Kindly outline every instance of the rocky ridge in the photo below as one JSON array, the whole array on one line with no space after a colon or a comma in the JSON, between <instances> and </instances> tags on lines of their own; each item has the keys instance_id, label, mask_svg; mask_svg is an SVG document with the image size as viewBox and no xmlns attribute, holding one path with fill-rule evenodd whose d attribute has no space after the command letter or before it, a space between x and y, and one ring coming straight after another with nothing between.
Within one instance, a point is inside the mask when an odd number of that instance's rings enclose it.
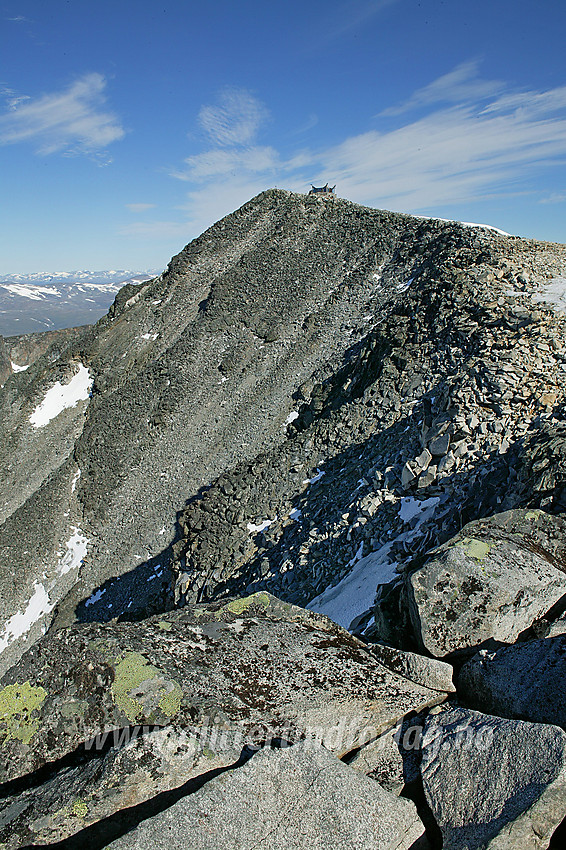
<instances>
[{"instance_id":1,"label":"rocky ridge","mask_svg":"<svg viewBox=\"0 0 566 850\"><path fill-rule=\"evenodd\" d=\"M30 368L9 376L1 392L3 485L0 722L0 840L6 846L173 847L189 839L195 847L355 846L475 848L558 848L566 806L564 714L555 684L561 681L566 610L564 384L566 380L565 319L556 307L565 284L566 247L507 237L486 230L362 208L350 203L269 190L186 246L158 279L122 289L107 317L88 327L29 345ZM237 798L247 807L257 787L263 789L237 832L226 830Z\"/></svg>"}]
</instances>

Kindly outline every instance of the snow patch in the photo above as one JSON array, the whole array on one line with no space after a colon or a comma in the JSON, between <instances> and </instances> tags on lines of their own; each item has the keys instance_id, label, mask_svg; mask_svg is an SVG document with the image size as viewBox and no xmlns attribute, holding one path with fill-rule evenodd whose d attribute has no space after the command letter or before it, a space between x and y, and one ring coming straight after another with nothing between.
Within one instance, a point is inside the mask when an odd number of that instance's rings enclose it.
<instances>
[{"instance_id":1,"label":"snow patch","mask_svg":"<svg viewBox=\"0 0 566 850\"><path fill-rule=\"evenodd\" d=\"M154 341L158 338L159 334L157 333L153 334L147 333L143 334L142 334L141 338L146 339L144 340Z\"/></svg>"},{"instance_id":2,"label":"snow patch","mask_svg":"<svg viewBox=\"0 0 566 850\"><path fill-rule=\"evenodd\" d=\"M414 517L420 517L420 523L430 517L434 509L440 500L439 497L434 497L424 500L418 500L412 497L403 497L401 501L399 512L400 519L405 523L409 523ZM425 517L420 516L425 511Z\"/></svg>"},{"instance_id":3,"label":"snow patch","mask_svg":"<svg viewBox=\"0 0 566 850\"><path fill-rule=\"evenodd\" d=\"M50 603L48 594L44 586L40 582L34 581L34 592L28 603L24 612L19 612L15 614L6 622L3 634L0 638L0 653L4 651L10 643L26 634L34 623L38 621L42 616L51 612L54 608L54 604Z\"/></svg>"},{"instance_id":4,"label":"snow patch","mask_svg":"<svg viewBox=\"0 0 566 850\"><path fill-rule=\"evenodd\" d=\"M248 523L247 528L250 533L257 533L263 531L271 525L275 521L267 519L258 524Z\"/></svg>"},{"instance_id":5,"label":"snow patch","mask_svg":"<svg viewBox=\"0 0 566 850\"><path fill-rule=\"evenodd\" d=\"M432 517L440 501L440 496L419 501L411 497L406 497L401 500L399 515L405 524L417 518L415 526L364 557L359 557L363 551L362 544L349 564L353 569L334 587L328 588L304 607L310 610L324 614L345 628L349 628L353 620L373 606L378 586L389 582L396 578L397 562L391 560L389 554L394 542L410 542L420 535L420 526Z\"/></svg>"},{"instance_id":6,"label":"snow patch","mask_svg":"<svg viewBox=\"0 0 566 850\"><path fill-rule=\"evenodd\" d=\"M98 590L93 594L91 596L85 603L85 607L92 605L99 601L106 592L106 588L101 590Z\"/></svg>"},{"instance_id":7,"label":"snow patch","mask_svg":"<svg viewBox=\"0 0 566 850\"><path fill-rule=\"evenodd\" d=\"M315 475L312 478L304 480L302 484L313 484L320 480L326 473L317 468Z\"/></svg>"},{"instance_id":8,"label":"snow patch","mask_svg":"<svg viewBox=\"0 0 566 850\"><path fill-rule=\"evenodd\" d=\"M363 542L361 542L359 547L352 559L348 562L348 566L352 567L352 566L362 558L363 552L363 546L364 546Z\"/></svg>"},{"instance_id":9,"label":"snow patch","mask_svg":"<svg viewBox=\"0 0 566 850\"><path fill-rule=\"evenodd\" d=\"M551 279L549 283L542 287L535 293L531 296L534 302L543 302L552 305L557 312L566 312L566 278L561 277Z\"/></svg>"},{"instance_id":10,"label":"snow patch","mask_svg":"<svg viewBox=\"0 0 566 850\"><path fill-rule=\"evenodd\" d=\"M482 228L502 234L500 235L510 236L511 234L494 226L486 224L465 222L462 221L446 219L423 215L414 215L415 218L440 221L448 223L458 223L464 226L469 227Z\"/></svg>"},{"instance_id":11,"label":"snow patch","mask_svg":"<svg viewBox=\"0 0 566 850\"><path fill-rule=\"evenodd\" d=\"M45 296L50 296L61 297L61 292L57 289L53 287L46 287L36 286L30 288L21 284L2 284L2 287L15 295L18 295L33 300L43 300Z\"/></svg>"},{"instance_id":12,"label":"snow patch","mask_svg":"<svg viewBox=\"0 0 566 850\"><path fill-rule=\"evenodd\" d=\"M71 570L79 567L82 563L87 553L87 548L89 541L78 527L72 526L72 534L66 544L67 551L59 561L57 569L60 575L65 575Z\"/></svg>"},{"instance_id":13,"label":"snow patch","mask_svg":"<svg viewBox=\"0 0 566 850\"><path fill-rule=\"evenodd\" d=\"M12 361L11 362L12 371L15 373L23 372L29 369L29 364L25 366L21 366Z\"/></svg>"},{"instance_id":14,"label":"snow patch","mask_svg":"<svg viewBox=\"0 0 566 850\"><path fill-rule=\"evenodd\" d=\"M481 224L466 222L460 222L463 226L470 227L481 228L496 232L502 235L508 236L512 235L507 232L494 226L485 224Z\"/></svg>"},{"instance_id":15,"label":"snow patch","mask_svg":"<svg viewBox=\"0 0 566 850\"><path fill-rule=\"evenodd\" d=\"M64 385L58 382L47 391L42 402L36 407L29 420L33 427L38 428L44 427L65 409L75 407L79 401L88 400L93 382L88 369L81 363L78 370L69 383Z\"/></svg>"},{"instance_id":16,"label":"snow patch","mask_svg":"<svg viewBox=\"0 0 566 850\"><path fill-rule=\"evenodd\" d=\"M71 493L75 492L76 488L76 487L81 476L81 472L80 467L75 474L71 483Z\"/></svg>"},{"instance_id":17,"label":"snow patch","mask_svg":"<svg viewBox=\"0 0 566 850\"><path fill-rule=\"evenodd\" d=\"M289 513L289 518L293 520L299 520L302 515L302 511L298 509L294 509Z\"/></svg>"},{"instance_id":18,"label":"snow patch","mask_svg":"<svg viewBox=\"0 0 566 850\"><path fill-rule=\"evenodd\" d=\"M294 421L299 417L299 415L298 411L291 411L285 421L285 426L290 424Z\"/></svg>"},{"instance_id":19,"label":"snow patch","mask_svg":"<svg viewBox=\"0 0 566 850\"><path fill-rule=\"evenodd\" d=\"M355 618L373 606L378 585L389 582L396 577L396 563L389 560L389 552L392 546L392 542L388 542L378 550L360 559L349 573L334 587L329 588L309 602L305 607L309 610L326 615L335 622L347 629Z\"/></svg>"}]
</instances>

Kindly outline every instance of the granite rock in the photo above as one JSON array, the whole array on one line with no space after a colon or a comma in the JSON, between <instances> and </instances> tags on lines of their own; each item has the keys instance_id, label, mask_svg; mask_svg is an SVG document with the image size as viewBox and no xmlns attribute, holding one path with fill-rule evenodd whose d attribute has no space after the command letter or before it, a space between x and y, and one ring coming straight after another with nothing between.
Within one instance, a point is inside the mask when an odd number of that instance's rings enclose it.
<instances>
[{"instance_id":1,"label":"granite rock","mask_svg":"<svg viewBox=\"0 0 566 850\"><path fill-rule=\"evenodd\" d=\"M566 679L566 634L556 637L522 643L492 652L482 651L471 658L461 669L458 680L458 690L461 697L473 708L490 714L556 725L566 730L566 702L564 698L564 683Z\"/></svg>"},{"instance_id":2,"label":"granite rock","mask_svg":"<svg viewBox=\"0 0 566 850\"><path fill-rule=\"evenodd\" d=\"M471 654L472 649L495 643L511 643L566 594L566 573L564 569L565 520L534 510L515 510L470 523L455 537L436 551L423 567L408 576L407 586L411 618L417 640L432 656L441 657L463 651Z\"/></svg>"},{"instance_id":3,"label":"granite rock","mask_svg":"<svg viewBox=\"0 0 566 850\"><path fill-rule=\"evenodd\" d=\"M566 808L566 733L554 726L503 719L460 708L453 708L427 718L423 733L421 771L425 795L442 834L444 850L545 850L553 833L563 819Z\"/></svg>"},{"instance_id":4,"label":"granite rock","mask_svg":"<svg viewBox=\"0 0 566 850\"><path fill-rule=\"evenodd\" d=\"M387 792L377 783L346 766L326 750L300 743L286 749L261 751L239 770L216 778L194 794L185 798L155 818L150 819L108 846L114 850L183 850L216 850L220 847L230 850L253 847L269 850L303 850L307 847L323 847L327 850L343 850L346 846L360 850L408 850L425 832L412 803Z\"/></svg>"}]
</instances>

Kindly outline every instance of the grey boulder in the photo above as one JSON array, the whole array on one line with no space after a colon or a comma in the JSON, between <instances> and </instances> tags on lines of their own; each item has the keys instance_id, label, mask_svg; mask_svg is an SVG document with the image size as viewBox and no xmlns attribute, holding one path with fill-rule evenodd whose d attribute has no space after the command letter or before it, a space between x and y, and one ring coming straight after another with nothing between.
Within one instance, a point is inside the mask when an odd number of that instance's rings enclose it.
<instances>
[{"instance_id":1,"label":"grey boulder","mask_svg":"<svg viewBox=\"0 0 566 850\"><path fill-rule=\"evenodd\" d=\"M566 729L566 703L564 689L566 678L566 635L538 640L501 649L495 652L481 651L466 663L460 672L458 683L460 696L475 709L505 717L522 719L534 722L552 724Z\"/></svg>"},{"instance_id":2,"label":"grey boulder","mask_svg":"<svg viewBox=\"0 0 566 850\"><path fill-rule=\"evenodd\" d=\"M0 682L0 782L14 779L67 755L82 743L115 730L146 725L230 729L241 734L242 745L260 743L277 736L294 742L304 736L318 740L340 757L395 724L408 713L442 702L446 695L414 683L382 666L362 642L326 617L301 609L262 592L241 600L188 607L139 622L92 623L51 632L26 653Z\"/></svg>"},{"instance_id":3,"label":"grey boulder","mask_svg":"<svg viewBox=\"0 0 566 850\"><path fill-rule=\"evenodd\" d=\"M411 621L417 640L424 649L435 657L442 657L500 643L513 643L519 635L552 608L566 593L566 575L564 568L566 525L564 519L533 510L514 510L469 523L462 532L438 549L427 563L407 578L407 589Z\"/></svg>"},{"instance_id":4,"label":"grey boulder","mask_svg":"<svg viewBox=\"0 0 566 850\"><path fill-rule=\"evenodd\" d=\"M373 655L387 668L412 681L428 688L448 693L452 693L456 691L453 681L453 667L448 663L435 659L381 644L371 644L370 648Z\"/></svg>"},{"instance_id":5,"label":"grey boulder","mask_svg":"<svg viewBox=\"0 0 566 850\"><path fill-rule=\"evenodd\" d=\"M238 850L255 847L265 850L303 850L308 847L341 850L348 847L358 850L408 850L425 832L412 801L396 797L383 789L378 784L348 767L323 748L301 743L286 749L260 751L240 769L217 777L195 793L182 799L165 811L141 824L135 830L107 845L114 850L206 850Z\"/></svg>"},{"instance_id":6,"label":"grey boulder","mask_svg":"<svg viewBox=\"0 0 566 850\"><path fill-rule=\"evenodd\" d=\"M566 734L557 727L499 718L460 708L453 708L427 718L424 725L421 769L424 792L443 837L443 850L546 850L553 832L563 819L566 808Z\"/></svg>"}]
</instances>

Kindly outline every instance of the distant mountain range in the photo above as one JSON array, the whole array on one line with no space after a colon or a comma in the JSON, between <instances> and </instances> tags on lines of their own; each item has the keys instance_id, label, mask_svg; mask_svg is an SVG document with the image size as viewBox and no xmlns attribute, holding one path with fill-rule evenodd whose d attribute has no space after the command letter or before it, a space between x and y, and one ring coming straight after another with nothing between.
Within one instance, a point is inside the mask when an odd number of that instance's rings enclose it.
<instances>
[{"instance_id":1,"label":"distant mountain range","mask_svg":"<svg viewBox=\"0 0 566 850\"><path fill-rule=\"evenodd\" d=\"M18 274L0 275L0 336L10 336L64 328L94 323L106 313L119 289L126 284L138 283L156 276L162 270L150 269L142 271L122 270L52 272L40 272L29 274Z\"/></svg>"}]
</instances>

